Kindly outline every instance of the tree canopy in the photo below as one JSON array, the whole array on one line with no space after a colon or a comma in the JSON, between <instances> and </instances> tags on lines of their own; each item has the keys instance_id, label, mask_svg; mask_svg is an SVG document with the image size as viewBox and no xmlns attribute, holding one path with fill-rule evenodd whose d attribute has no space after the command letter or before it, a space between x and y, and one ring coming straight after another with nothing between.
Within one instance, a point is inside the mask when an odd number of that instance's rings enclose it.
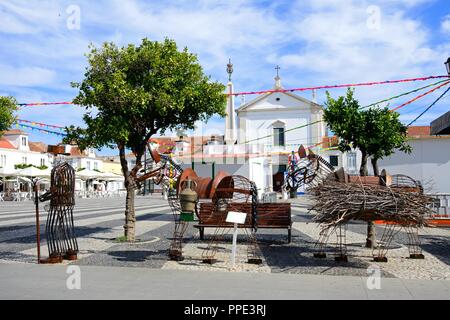
<instances>
[{"instance_id":1,"label":"tree canopy","mask_svg":"<svg viewBox=\"0 0 450 320\"><path fill-rule=\"evenodd\" d=\"M1 136L3 131L5 131L9 129L16 120L15 113L18 109L17 105L17 101L12 97L0 96L0 138Z\"/></svg>"},{"instance_id":2,"label":"tree canopy","mask_svg":"<svg viewBox=\"0 0 450 320\"><path fill-rule=\"evenodd\" d=\"M371 158L375 174L378 175L377 161L394 153L396 149L406 152L410 152L411 148L407 143L407 127L400 122L398 113L392 111L387 108L381 108L377 106L364 110L361 107L359 103L354 97L354 90L349 88L345 96L333 99L327 91L327 100L325 104L324 119L327 123L329 127L339 138L339 149L343 152L351 150L352 148L359 149L362 154L362 160L360 170L361 175L367 175L367 160L370 156Z\"/></svg>"},{"instance_id":3,"label":"tree canopy","mask_svg":"<svg viewBox=\"0 0 450 320\"><path fill-rule=\"evenodd\" d=\"M327 100L325 104L324 119L327 123L329 127L339 138L339 148L341 152L349 151L353 148L360 150L362 155L360 170L360 176L368 176L367 163L368 157L370 156L375 176L379 176L378 160L390 155L394 153L396 149L406 152L411 152L411 148L407 143L407 127L400 122L398 113L385 108L375 107L363 110L358 102L354 97L354 90L349 88L346 95L334 100L327 91ZM372 222L368 222L368 229L366 242L366 246L373 248L376 244L375 230Z\"/></svg>"},{"instance_id":4,"label":"tree canopy","mask_svg":"<svg viewBox=\"0 0 450 320\"><path fill-rule=\"evenodd\" d=\"M90 147L98 148L105 147L118 147L127 193L127 201L125 234L129 240L134 240L134 191L137 174L142 166L142 158L149 138L158 133L163 134L166 130L193 129L196 121L206 121L214 114L225 116L226 95L224 95L225 85L213 81L205 75L196 55L189 53L187 48L178 51L176 43L168 38L161 42L145 39L137 46L132 44L120 48L112 43L105 43L99 48L90 45L90 51L87 55L88 65L82 83L72 83L80 91L73 102L87 109L83 118L87 128L73 127L66 128L68 135L64 142L76 143L83 149ZM131 149L136 158L136 164L130 171L125 156L125 149Z\"/></svg>"},{"instance_id":5,"label":"tree canopy","mask_svg":"<svg viewBox=\"0 0 450 320\"><path fill-rule=\"evenodd\" d=\"M69 140L74 139L83 147L91 146L99 148L105 146L123 145L135 152L154 134L170 129L192 129L197 120L206 121L214 114L225 115L225 97L223 93L225 88L222 84L210 81L209 77L205 76L196 55L189 53L187 49L179 51L175 42L168 39L160 42L143 39L139 46L131 45L120 48L112 43L104 43L101 48L90 47L91 51L87 55L89 66L86 71L84 81L72 84L81 90L73 102L86 108L88 112L83 117L87 125L87 129L69 128Z\"/></svg>"}]
</instances>

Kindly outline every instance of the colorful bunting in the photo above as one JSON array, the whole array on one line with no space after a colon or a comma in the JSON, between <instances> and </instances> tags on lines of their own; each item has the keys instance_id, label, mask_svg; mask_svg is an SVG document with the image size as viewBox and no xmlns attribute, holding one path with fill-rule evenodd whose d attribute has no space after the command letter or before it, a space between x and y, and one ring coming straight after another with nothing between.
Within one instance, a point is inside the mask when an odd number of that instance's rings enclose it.
<instances>
[{"instance_id":1,"label":"colorful bunting","mask_svg":"<svg viewBox=\"0 0 450 320\"><path fill-rule=\"evenodd\" d=\"M334 85L328 85L311 87L307 87L288 89L277 89L258 91L240 92L229 94L226 95L240 96L245 95L251 95L271 93L278 92L286 92L307 91L323 89L330 89L352 87L365 86L369 86L387 84L401 83L419 81L424 81L432 79L447 79L450 77L447 75L443 76L430 76L426 77L412 78L396 80L392 80L373 82L357 83ZM29 107L34 106L65 105L73 105L73 102L69 102L45 102L25 103L21 103L17 105Z\"/></svg>"}]
</instances>

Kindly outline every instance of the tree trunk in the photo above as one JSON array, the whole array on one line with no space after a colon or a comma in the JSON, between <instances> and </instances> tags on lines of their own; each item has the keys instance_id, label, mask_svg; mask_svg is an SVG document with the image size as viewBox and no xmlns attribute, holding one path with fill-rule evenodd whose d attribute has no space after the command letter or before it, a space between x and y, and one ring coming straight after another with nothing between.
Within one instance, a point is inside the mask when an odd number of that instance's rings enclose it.
<instances>
[{"instance_id":1,"label":"tree trunk","mask_svg":"<svg viewBox=\"0 0 450 320\"><path fill-rule=\"evenodd\" d=\"M367 228L366 247L369 248L376 248L377 244L376 239L376 233L374 223L373 221L369 221L367 224Z\"/></svg>"},{"instance_id":2,"label":"tree trunk","mask_svg":"<svg viewBox=\"0 0 450 320\"><path fill-rule=\"evenodd\" d=\"M126 200L125 214L124 235L129 242L135 241L135 220L136 222L135 213L134 201L135 195L135 190L134 186L133 179L129 170L128 165L125 154L125 147L122 145L118 145L121 165L125 181L125 187L127 191Z\"/></svg>"},{"instance_id":3,"label":"tree trunk","mask_svg":"<svg viewBox=\"0 0 450 320\"><path fill-rule=\"evenodd\" d=\"M367 230L366 247L369 248L376 248L377 244L376 239L376 233L375 226L373 221L369 221L367 225ZM379 171L377 161L377 159L373 157L372 156L371 161L375 176L379 176Z\"/></svg>"},{"instance_id":4,"label":"tree trunk","mask_svg":"<svg viewBox=\"0 0 450 320\"><path fill-rule=\"evenodd\" d=\"M379 176L379 172L378 161L377 163L378 159L377 158L373 158L372 156L371 161L374 173L374 176Z\"/></svg>"},{"instance_id":5,"label":"tree trunk","mask_svg":"<svg viewBox=\"0 0 450 320\"><path fill-rule=\"evenodd\" d=\"M127 190L126 201L125 216L124 235L127 239L127 241L132 242L136 241L135 240L135 224L136 220L135 213L135 208L134 204L135 198L135 190L132 184L128 183L127 184Z\"/></svg>"},{"instance_id":6,"label":"tree trunk","mask_svg":"<svg viewBox=\"0 0 450 320\"><path fill-rule=\"evenodd\" d=\"M362 152L362 156L360 168L360 176L366 176L368 175L367 164L368 156L366 151L360 151Z\"/></svg>"}]
</instances>

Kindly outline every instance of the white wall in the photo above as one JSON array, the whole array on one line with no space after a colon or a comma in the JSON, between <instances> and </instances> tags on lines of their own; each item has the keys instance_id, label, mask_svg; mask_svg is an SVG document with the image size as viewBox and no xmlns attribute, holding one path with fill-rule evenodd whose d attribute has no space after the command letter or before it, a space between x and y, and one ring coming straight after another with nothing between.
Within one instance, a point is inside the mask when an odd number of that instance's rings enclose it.
<instances>
[{"instance_id":1,"label":"white wall","mask_svg":"<svg viewBox=\"0 0 450 320\"><path fill-rule=\"evenodd\" d=\"M430 139L410 140L409 143L413 148L412 153L408 155L400 151L389 157L379 161L379 168L387 170L389 174L404 174L421 181L424 185L425 191L429 193L450 193L450 139L446 138L440 139Z\"/></svg>"},{"instance_id":2,"label":"white wall","mask_svg":"<svg viewBox=\"0 0 450 320\"><path fill-rule=\"evenodd\" d=\"M19 164L23 164L26 157L26 164L30 164L36 166L41 166L41 159L43 159L46 166L50 168L52 165L52 158L49 154L45 153L25 151L16 150L12 149L0 149L0 167L4 167L6 171L15 171L14 166Z\"/></svg>"},{"instance_id":3,"label":"white wall","mask_svg":"<svg viewBox=\"0 0 450 320\"><path fill-rule=\"evenodd\" d=\"M323 112L321 108L307 100L300 98L296 98L284 93L274 93L254 102L249 102L248 106L238 112L238 133L239 143L243 143L249 141L269 135L273 135L273 124L279 122L284 123L285 130L287 130L321 119ZM302 144L308 145L320 142L325 131L323 123L314 125L289 131L285 133L285 141L288 150L290 145L296 145ZM269 145L274 145L273 137L268 137L252 143L259 143Z\"/></svg>"}]
</instances>

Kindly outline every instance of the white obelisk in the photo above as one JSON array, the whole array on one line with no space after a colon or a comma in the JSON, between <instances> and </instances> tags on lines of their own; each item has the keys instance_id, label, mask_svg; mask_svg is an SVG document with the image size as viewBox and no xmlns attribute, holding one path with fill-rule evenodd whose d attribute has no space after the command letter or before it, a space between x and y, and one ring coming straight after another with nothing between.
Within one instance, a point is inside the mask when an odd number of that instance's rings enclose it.
<instances>
[{"instance_id":1,"label":"white obelisk","mask_svg":"<svg viewBox=\"0 0 450 320\"><path fill-rule=\"evenodd\" d=\"M227 65L227 72L229 77L226 89L226 93L228 94L227 99L226 111L225 128L225 143L228 145L234 145L236 141L236 130L235 117L234 100L234 96L232 95L233 91L233 85L231 81L231 75L233 71L233 66L230 59Z\"/></svg>"}]
</instances>

